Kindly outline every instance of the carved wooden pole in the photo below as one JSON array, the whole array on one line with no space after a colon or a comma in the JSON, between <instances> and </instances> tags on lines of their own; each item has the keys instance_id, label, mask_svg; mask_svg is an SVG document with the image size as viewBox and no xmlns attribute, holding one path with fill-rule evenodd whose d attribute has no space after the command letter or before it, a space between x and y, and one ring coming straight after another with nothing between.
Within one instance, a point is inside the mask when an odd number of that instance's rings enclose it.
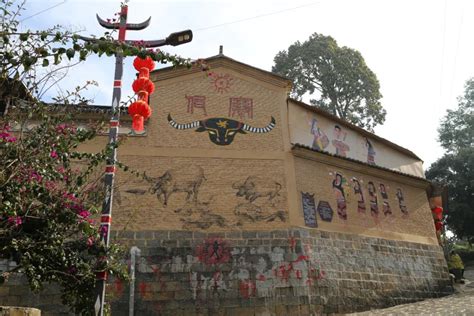
<instances>
[{"instance_id":1,"label":"carved wooden pole","mask_svg":"<svg viewBox=\"0 0 474 316\"><path fill-rule=\"evenodd\" d=\"M119 131L119 107L121 99L121 93L123 70L123 51L116 51L116 62L113 86L112 107L112 114L109 127L109 139L108 146L112 146L107 162L105 170L105 197L102 208L100 232L100 237L107 249L109 243L110 231L112 219L112 211L114 187L114 182L116 167L117 150L115 146L117 142ZM118 23L112 23L102 20L97 14L97 19L100 25L108 29L119 29L118 42L125 42L132 45L132 41L125 40L126 30L142 30L148 26L151 18L139 24L127 24L128 5L122 5ZM142 41L140 46L147 47L156 47L166 45L172 45L174 46L190 42L192 39L192 32L189 30L170 34L167 38L162 40ZM96 316L102 316L104 312L105 294L107 275L107 271L97 272L96 289L97 297L95 301L94 308ZM81 37L85 41L94 41L95 39L91 38Z\"/></svg>"}]
</instances>

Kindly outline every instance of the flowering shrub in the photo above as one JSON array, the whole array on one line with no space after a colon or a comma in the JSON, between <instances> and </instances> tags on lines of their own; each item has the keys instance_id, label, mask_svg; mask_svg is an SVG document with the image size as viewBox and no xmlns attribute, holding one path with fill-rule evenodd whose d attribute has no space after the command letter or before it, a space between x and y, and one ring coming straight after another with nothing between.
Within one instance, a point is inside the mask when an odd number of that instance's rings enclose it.
<instances>
[{"instance_id":1,"label":"flowering shrub","mask_svg":"<svg viewBox=\"0 0 474 316\"><path fill-rule=\"evenodd\" d=\"M93 138L96 134L96 128L91 127L87 130L77 130L66 115L50 115L47 107L38 105L31 115L39 119L40 124L27 132L23 130L12 132L12 124L4 123L0 128L0 256L17 261L18 266L14 269L25 273L33 290L40 290L45 283L56 282L62 287L63 301L74 309L76 313L89 313L94 302L95 277L97 272L106 270L110 273L122 278L126 276L125 270L120 261L121 255L118 247L113 244L106 250L99 237L99 224L94 219L94 215L98 213L101 199L97 197L97 191L103 191L95 183L100 183L101 171L110 147L96 154L77 152L77 146ZM21 117L21 110L14 117ZM11 271L3 274L5 279Z\"/></svg>"}]
</instances>

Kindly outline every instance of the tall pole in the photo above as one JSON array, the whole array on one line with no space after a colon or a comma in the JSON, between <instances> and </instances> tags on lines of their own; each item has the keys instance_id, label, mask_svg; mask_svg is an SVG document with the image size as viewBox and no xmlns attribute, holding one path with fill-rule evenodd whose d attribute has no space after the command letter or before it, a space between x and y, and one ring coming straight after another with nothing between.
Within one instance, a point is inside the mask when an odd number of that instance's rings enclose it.
<instances>
[{"instance_id":1,"label":"tall pole","mask_svg":"<svg viewBox=\"0 0 474 316\"><path fill-rule=\"evenodd\" d=\"M106 162L105 175L105 196L102 208L100 230L100 237L107 250L109 245L110 231L112 219L112 211L117 152L116 146L119 130L119 106L121 99L121 93L123 70L123 53L119 48L116 53L116 61L113 86L112 107L111 106L112 113L109 126L109 140L108 144L111 150ZM97 19L100 25L108 29L119 29L118 40L119 43L133 44L133 41L125 40L126 30L142 30L148 26L151 18L141 23L135 24L127 23L128 5L122 4L118 23L111 23L102 19L97 15ZM192 41L193 34L189 29L181 32L172 33L165 39L145 41L141 41L141 45L145 48L155 47L167 45L177 46ZM96 292L97 296L95 301L94 308L96 316L103 316L104 310L106 281L107 279L107 271L102 271L96 274ZM81 36L80 38L86 41L96 41L96 39Z\"/></svg>"},{"instance_id":2,"label":"tall pole","mask_svg":"<svg viewBox=\"0 0 474 316\"><path fill-rule=\"evenodd\" d=\"M114 189L114 181L115 177L117 152L116 146L119 130L119 106L121 99L121 92L123 72L123 54L120 49L116 54L115 63L115 69L113 86L112 107L111 106L112 114L109 125L109 138L108 145L112 147L107 160L105 171L105 196L102 208L100 231L100 238L104 243L107 250L109 245L111 219L112 221L112 208ZM96 283L96 288L97 298L94 306L95 310L96 316L102 316L104 311L105 295L105 289L107 277L107 271L102 271L97 274ZM122 5L120 15L118 41L122 43L125 39L127 15L128 9L127 5Z\"/></svg>"}]
</instances>

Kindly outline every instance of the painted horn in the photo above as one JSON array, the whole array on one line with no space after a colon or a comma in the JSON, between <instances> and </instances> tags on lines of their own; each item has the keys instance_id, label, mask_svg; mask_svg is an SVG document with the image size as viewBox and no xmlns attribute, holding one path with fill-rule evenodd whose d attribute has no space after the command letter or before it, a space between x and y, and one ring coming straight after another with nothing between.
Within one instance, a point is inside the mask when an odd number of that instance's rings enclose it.
<instances>
[{"instance_id":1,"label":"painted horn","mask_svg":"<svg viewBox=\"0 0 474 316\"><path fill-rule=\"evenodd\" d=\"M172 119L171 115L169 113L168 117L168 121L171 126L176 129L183 130L187 129L196 128L200 126L200 121L195 121L190 123L182 124L178 123Z\"/></svg>"},{"instance_id":2,"label":"painted horn","mask_svg":"<svg viewBox=\"0 0 474 316\"><path fill-rule=\"evenodd\" d=\"M276 123L275 119L272 117L271 116L271 121L267 126L262 128L254 127L251 126L246 124L243 125L242 129L245 131L253 133L265 133L269 132L275 127Z\"/></svg>"},{"instance_id":3,"label":"painted horn","mask_svg":"<svg viewBox=\"0 0 474 316\"><path fill-rule=\"evenodd\" d=\"M144 29L149 26L151 20L150 16L147 20L141 23L131 24L133 23L127 23L126 25L126 29L129 30L140 30ZM101 17L97 14L96 13L96 17L100 25L105 28L110 29L119 29L119 23L114 23L108 22L100 18Z\"/></svg>"}]
</instances>

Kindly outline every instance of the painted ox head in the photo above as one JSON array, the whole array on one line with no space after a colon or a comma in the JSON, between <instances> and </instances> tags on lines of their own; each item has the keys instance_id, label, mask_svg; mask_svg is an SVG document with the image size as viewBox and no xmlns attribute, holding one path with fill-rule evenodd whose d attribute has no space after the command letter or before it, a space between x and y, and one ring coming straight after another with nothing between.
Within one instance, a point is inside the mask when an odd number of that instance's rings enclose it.
<instances>
[{"instance_id":1,"label":"painted ox head","mask_svg":"<svg viewBox=\"0 0 474 316\"><path fill-rule=\"evenodd\" d=\"M275 126L275 119L271 116L271 121L267 126L260 128L251 126L235 120L226 118L211 118L184 124L178 123L172 119L171 115L169 113L168 118L169 124L176 129L182 130L189 129L195 129L196 132L202 132L207 131L211 141L217 145L228 145L232 143L236 134L238 133L245 134L248 132L253 133L269 133Z\"/></svg>"}]
</instances>

